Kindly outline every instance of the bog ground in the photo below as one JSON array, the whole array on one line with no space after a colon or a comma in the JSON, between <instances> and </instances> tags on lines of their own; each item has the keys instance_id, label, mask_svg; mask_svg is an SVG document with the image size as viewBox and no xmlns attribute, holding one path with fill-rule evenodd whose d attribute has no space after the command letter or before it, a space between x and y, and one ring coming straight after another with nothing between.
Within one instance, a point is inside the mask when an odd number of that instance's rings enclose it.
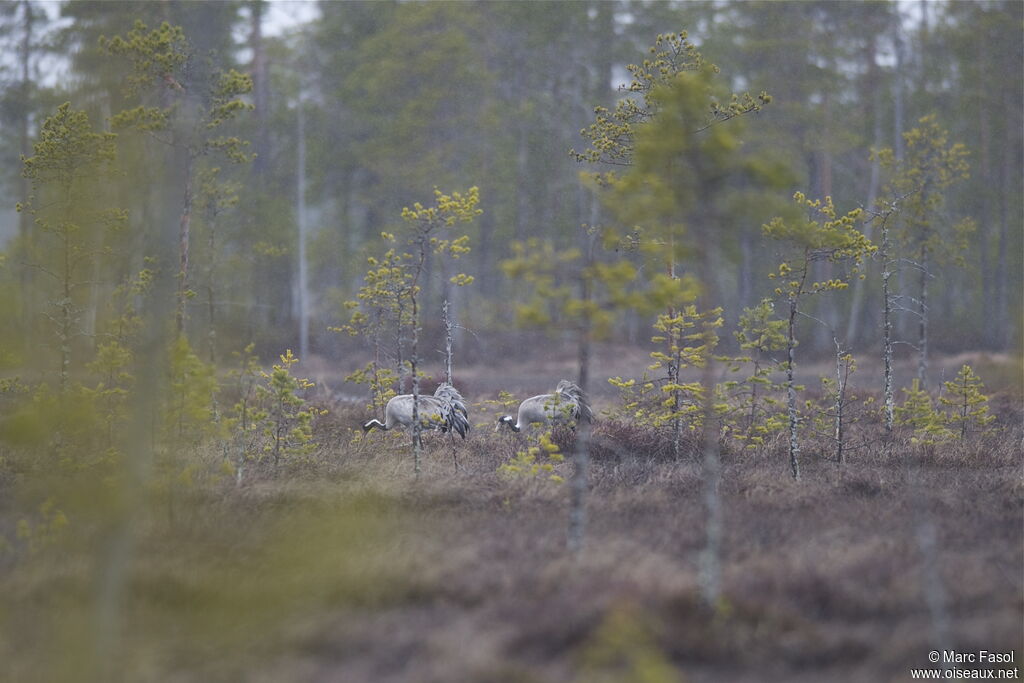
<instances>
[{"instance_id":1,"label":"bog ground","mask_svg":"<svg viewBox=\"0 0 1024 683\"><path fill-rule=\"evenodd\" d=\"M723 449L722 497L725 513L721 602L712 609L701 603L697 585L698 559L704 544L701 467L690 451L680 462L650 455L664 437L605 419L596 424L586 547L576 556L565 551L566 489L541 477L510 478L496 472L524 443L519 436L491 432L489 420L453 449L461 465L455 473L449 437L429 434L423 475L415 482L405 435L350 432L363 411L339 405L317 425L322 446L306 461L254 470L241 488L224 471L220 452L196 452L165 489L151 491L127 573L126 611L119 628L125 643L115 662L93 663L94 583L102 560L104 539L78 527L81 538L42 548L3 574L7 639L2 648L9 680L74 679L75 667L100 666L120 680L517 681L904 681L932 649L1020 651L1023 565L1020 401L998 397L993 404L1007 430L963 444L919 448L904 441L852 455L844 467L826 460L815 442L806 444L803 481L791 481L784 443L752 454ZM5 497L4 525L16 519L16 503ZM573 436L566 431L555 438L567 451Z\"/></svg>"}]
</instances>

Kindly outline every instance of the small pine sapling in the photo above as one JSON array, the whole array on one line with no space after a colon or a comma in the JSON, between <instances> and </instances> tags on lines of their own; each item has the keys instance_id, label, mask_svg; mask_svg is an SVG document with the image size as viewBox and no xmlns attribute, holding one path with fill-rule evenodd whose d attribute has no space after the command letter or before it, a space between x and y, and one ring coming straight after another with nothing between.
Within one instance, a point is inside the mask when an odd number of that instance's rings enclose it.
<instances>
[{"instance_id":1,"label":"small pine sapling","mask_svg":"<svg viewBox=\"0 0 1024 683\"><path fill-rule=\"evenodd\" d=\"M214 367L204 362L196 355L185 336L181 334L171 346L167 403L164 418L164 432L172 445L195 447L208 438L217 436L222 426L213 420L214 409L213 398L219 387Z\"/></svg>"},{"instance_id":2,"label":"small pine sapling","mask_svg":"<svg viewBox=\"0 0 1024 683\"><path fill-rule=\"evenodd\" d=\"M772 376L780 369L780 364L771 358L772 352L787 348L786 321L773 319L774 305L766 298L753 308L745 308L739 319L738 328L734 333L741 351L747 351L750 355L730 359L732 367L737 371L748 364L751 368L750 373L742 382L727 382L724 388L731 393L739 395L738 408L744 413L741 429L733 431L733 437L743 443L746 448L756 448L764 445L766 437L779 431L786 425L778 410L781 403L775 396L785 387L772 380Z\"/></svg>"},{"instance_id":3,"label":"small pine sapling","mask_svg":"<svg viewBox=\"0 0 1024 683\"><path fill-rule=\"evenodd\" d=\"M654 363L648 367L652 371L666 368L668 375L661 387L664 398L661 404L661 414L654 416L653 425L671 424L673 429L673 455L678 460L680 453L684 419L689 418L692 423L700 424L701 409L704 404L704 387L702 381L682 382L681 371L687 367L704 368L719 340L716 329L722 325L721 308L698 312L696 305L690 304L673 313L659 315L653 327L662 334L652 337L652 342L664 345L663 349L650 353Z\"/></svg>"},{"instance_id":4,"label":"small pine sapling","mask_svg":"<svg viewBox=\"0 0 1024 683\"><path fill-rule=\"evenodd\" d=\"M842 347L837 338L832 336L835 348L834 361L834 377L821 377L824 407L816 410L814 421L814 428L817 433L829 439L833 445L835 462L845 465L847 453L852 449L849 438L850 427L862 420L864 409L869 409L873 402L873 397L864 398L849 389L849 379L857 370L856 361L852 354ZM808 410L814 410L813 405L808 405Z\"/></svg>"},{"instance_id":5,"label":"small pine sapling","mask_svg":"<svg viewBox=\"0 0 1024 683\"><path fill-rule=\"evenodd\" d=\"M565 461L559 447L552 439L552 432L549 430L540 434L537 445L518 451L512 460L499 466L497 474L512 479L532 479L542 478L554 483L561 483L565 480L555 471L557 466Z\"/></svg>"},{"instance_id":6,"label":"small pine sapling","mask_svg":"<svg viewBox=\"0 0 1024 683\"><path fill-rule=\"evenodd\" d=\"M228 371L228 378L237 397L226 423L227 427L233 436L235 452L235 467L236 485L241 485L246 464L255 451L261 431L259 426L267 418L267 411L261 406L257 391L263 373L258 358L254 353L255 343L250 343L240 352L233 352L232 356L238 359L239 366Z\"/></svg>"},{"instance_id":7,"label":"small pine sapling","mask_svg":"<svg viewBox=\"0 0 1024 683\"><path fill-rule=\"evenodd\" d=\"M521 282L521 296L516 309L518 323L522 326L574 332L578 343L579 385L586 392L590 369L590 353L592 341L605 335L611 330L617 311L644 306L647 300L629 288L637 276L636 267L627 261L600 262L595 258L594 249L596 229L585 226L581 241L584 248L556 249L552 242L533 239L513 245L514 257L501 263L502 269L509 278ZM576 552L582 547L586 521L586 494L588 486L590 424L582 419L576 434L573 475L569 483L570 495L567 547Z\"/></svg>"},{"instance_id":8,"label":"small pine sapling","mask_svg":"<svg viewBox=\"0 0 1024 683\"><path fill-rule=\"evenodd\" d=\"M951 410L945 422L958 433L961 440L966 439L968 432L981 432L995 420L995 416L989 414L988 398L982 391L984 387L981 379L977 376L969 365L964 364L955 379L944 383L946 395L939 397L939 402Z\"/></svg>"},{"instance_id":9,"label":"small pine sapling","mask_svg":"<svg viewBox=\"0 0 1024 683\"><path fill-rule=\"evenodd\" d=\"M142 300L151 290L154 274L150 269L145 269L116 288L111 299L113 314L105 332L98 335L99 341L94 358L86 367L96 379L94 386L82 388L87 399L93 402L103 423L105 447L110 450L115 447L115 435L129 418L129 400L135 380L132 370L134 362L134 342L142 326L142 320L136 308L136 300Z\"/></svg>"},{"instance_id":10,"label":"small pine sapling","mask_svg":"<svg viewBox=\"0 0 1024 683\"><path fill-rule=\"evenodd\" d=\"M905 399L902 405L895 408L894 421L897 426L904 426L909 428L914 432L910 442L917 444L933 444L945 442L953 438L953 433L947 428L945 416L935 409L934 403L929 393L921 387L919 379L915 378L909 389L904 388Z\"/></svg>"},{"instance_id":11,"label":"small pine sapling","mask_svg":"<svg viewBox=\"0 0 1024 683\"><path fill-rule=\"evenodd\" d=\"M256 396L263 406L265 412L261 421L262 430L265 440L263 453L272 457L275 468L280 464L281 459L307 455L314 449L312 422L314 417L325 412L308 405L307 401L299 394L313 387L314 383L304 378L295 377L290 369L298 360L290 349L280 356L280 363L273 365L271 372L260 372L264 382L256 388Z\"/></svg>"}]
</instances>

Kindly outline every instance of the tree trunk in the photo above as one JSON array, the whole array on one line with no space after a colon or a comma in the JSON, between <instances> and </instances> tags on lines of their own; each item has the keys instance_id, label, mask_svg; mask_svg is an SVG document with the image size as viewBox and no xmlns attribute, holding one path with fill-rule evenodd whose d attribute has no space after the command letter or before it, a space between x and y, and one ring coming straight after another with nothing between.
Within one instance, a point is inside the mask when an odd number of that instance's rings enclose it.
<instances>
[{"instance_id":1,"label":"tree trunk","mask_svg":"<svg viewBox=\"0 0 1024 683\"><path fill-rule=\"evenodd\" d=\"M269 82L262 28L265 0L255 0L249 3L251 14L251 27L249 41L249 46L252 51L251 74L253 81L253 97L257 129L255 144L256 157L253 162L253 170L260 179L266 172L270 159L270 140L268 123L269 113Z\"/></svg>"},{"instance_id":2,"label":"tree trunk","mask_svg":"<svg viewBox=\"0 0 1024 683\"><path fill-rule=\"evenodd\" d=\"M302 87L300 83L297 105L297 180L296 193L298 236L298 286L299 354L300 359L308 361L309 349L309 320L310 310L308 278L307 237L306 187L306 148L304 106Z\"/></svg>"},{"instance_id":3,"label":"tree trunk","mask_svg":"<svg viewBox=\"0 0 1024 683\"><path fill-rule=\"evenodd\" d=\"M192 168L194 160L191 152L187 152L187 158L185 168L183 202L179 225L179 264L176 317L176 331L179 336L185 333L186 309L188 294L188 278L190 250L190 230L193 199L192 176Z\"/></svg>"},{"instance_id":4,"label":"tree trunk","mask_svg":"<svg viewBox=\"0 0 1024 683\"><path fill-rule=\"evenodd\" d=\"M719 449L719 437L720 429L714 409L714 359L709 346L701 381L704 393L702 443L702 483L705 511L705 545L700 555L699 584L703 600L709 607L717 607L721 592L720 563L722 539L723 515L720 492L721 468Z\"/></svg>"},{"instance_id":5,"label":"tree trunk","mask_svg":"<svg viewBox=\"0 0 1024 683\"><path fill-rule=\"evenodd\" d=\"M569 515L567 537L567 548L572 552L580 552L584 543L587 517L586 510L586 501L589 484L589 478L591 426L588 420L580 419L578 423L574 452L574 469L569 483L570 495ZM585 320L579 334L578 355L578 384L585 395L588 390L591 354L591 337L590 320ZM593 241L590 234L584 229L582 237L584 244L584 269L588 269L593 263ZM581 299L584 311L592 298L591 286L587 274L580 274Z\"/></svg>"},{"instance_id":6,"label":"tree trunk","mask_svg":"<svg viewBox=\"0 0 1024 683\"><path fill-rule=\"evenodd\" d=\"M918 325L918 362L917 375L921 388L927 388L928 352L928 253L927 248L922 247L920 254L919 292L918 311L919 318Z\"/></svg>"},{"instance_id":7,"label":"tree trunk","mask_svg":"<svg viewBox=\"0 0 1024 683\"><path fill-rule=\"evenodd\" d=\"M890 280L892 273L893 261L890 256L889 230L886 222L887 216L883 220L880 253L882 264L883 320L883 348L884 378L883 395L886 432L891 434L894 421L894 400L892 354L892 298L890 292Z\"/></svg>"},{"instance_id":8,"label":"tree trunk","mask_svg":"<svg viewBox=\"0 0 1024 683\"><path fill-rule=\"evenodd\" d=\"M443 319L445 330L445 380L448 384L453 385L453 371L452 367L453 353L453 326L451 318L449 314L449 302L445 300L442 307Z\"/></svg>"},{"instance_id":9,"label":"tree trunk","mask_svg":"<svg viewBox=\"0 0 1024 683\"><path fill-rule=\"evenodd\" d=\"M410 365L412 374L412 393L413 401L412 418L413 422L412 430L414 461L414 474L418 482L421 472L421 453L422 447L421 436L422 428L420 422L418 401L419 397L418 356L419 332L417 295L413 294L411 298L412 312L412 333Z\"/></svg>"},{"instance_id":10,"label":"tree trunk","mask_svg":"<svg viewBox=\"0 0 1024 683\"><path fill-rule=\"evenodd\" d=\"M32 150L29 128L30 124L31 64L34 15L30 0L22 0L21 4L23 15L23 31L19 59L20 73L19 94L21 108L18 113L19 142L21 155L26 158L31 156ZM33 348L35 327L34 322L35 302L33 280L34 274L31 268L25 267L20 270L20 290L22 298L22 327L26 349ZM20 211L18 219L18 224L20 247L26 255L27 260L32 259L32 220L26 211ZM28 178L21 176L19 190L20 196L19 201L23 204L27 203L30 193L30 183Z\"/></svg>"},{"instance_id":11,"label":"tree trunk","mask_svg":"<svg viewBox=\"0 0 1024 683\"><path fill-rule=\"evenodd\" d=\"M1006 143L1003 147L1003 161L1001 174L1000 213L998 244L999 244L995 279L997 284L996 289L994 317L987 319L994 324L993 344L996 350L1002 350L1006 348L1008 336L1008 320L1012 315L1008 303L1008 291L1010 275L1008 271L1009 233L1009 211L1008 204L1013 193L1011 183L1013 145ZM1005 102L1005 111L1012 111L1011 103ZM1009 97L1004 93L1004 101Z\"/></svg>"},{"instance_id":12,"label":"tree trunk","mask_svg":"<svg viewBox=\"0 0 1024 683\"><path fill-rule=\"evenodd\" d=\"M877 149L882 146L881 89L878 85L877 43L872 33L865 53L868 69L865 85L865 95L871 96L873 127L873 147ZM866 281L858 278L854 282L846 335L847 343L853 348L857 348L864 311ZM876 157L871 164L865 211L872 212L876 202L880 184L880 162ZM864 234L870 241L873 236L873 220L864 224Z\"/></svg>"},{"instance_id":13,"label":"tree trunk","mask_svg":"<svg viewBox=\"0 0 1024 683\"><path fill-rule=\"evenodd\" d=\"M894 120L894 156L897 161L902 160L904 155L904 141L903 136L905 115L904 111L905 67L905 46L903 38L902 19L899 12L896 12L896 24L894 28L894 49L896 60L896 65L894 73L894 106L893 110Z\"/></svg>"},{"instance_id":14,"label":"tree trunk","mask_svg":"<svg viewBox=\"0 0 1024 683\"><path fill-rule=\"evenodd\" d=\"M789 302L790 306L788 322L787 351L787 406L789 422L789 456L792 476L796 480L800 480L798 433L797 435L798 421L796 392L794 378L795 345L795 326L798 313L798 299L792 296Z\"/></svg>"},{"instance_id":15,"label":"tree trunk","mask_svg":"<svg viewBox=\"0 0 1024 683\"><path fill-rule=\"evenodd\" d=\"M834 439L836 446L836 461L840 464L845 464L845 426L844 422L845 394L849 370L849 361L844 362L842 358L842 350L837 337L834 336L835 353L836 395L834 403Z\"/></svg>"}]
</instances>

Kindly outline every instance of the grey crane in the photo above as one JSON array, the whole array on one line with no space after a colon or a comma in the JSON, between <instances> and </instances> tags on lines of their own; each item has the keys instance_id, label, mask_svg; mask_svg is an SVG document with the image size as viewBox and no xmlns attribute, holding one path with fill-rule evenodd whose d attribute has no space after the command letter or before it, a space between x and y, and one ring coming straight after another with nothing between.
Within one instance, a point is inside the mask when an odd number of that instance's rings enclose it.
<instances>
[{"instance_id":1,"label":"grey crane","mask_svg":"<svg viewBox=\"0 0 1024 683\"><path fill-rule=\"evenodd\" d=\"M464 440L470 429L467 410L463 397L454 387L447 383L443 383L438 386L433 395L419 395L418 408L419 416L422 429L437 429L444 433L450 431L458 433ZM367 432L375 427L385 431L398 427L411 429L413 422L413 397L410 393L391 398L385 408L385 420L382 424L378 419L372 419L363 425L363 431Z\"/></svg>"},{"instance_id":2,"label":"grey crane","mask_svg":"<svg viewBox=\"0 0 1024 683\"><path fill-rule=\"evenodd\" d=\"M567 380L560 380L554 393L538 395L524 400L519 407L516 421L509 415L499 417L496 430L504 423L515 433L533 424L575 424L581 420L592 421L593 415L588 400L579 386Z\"/></svg>"}]
</instances>

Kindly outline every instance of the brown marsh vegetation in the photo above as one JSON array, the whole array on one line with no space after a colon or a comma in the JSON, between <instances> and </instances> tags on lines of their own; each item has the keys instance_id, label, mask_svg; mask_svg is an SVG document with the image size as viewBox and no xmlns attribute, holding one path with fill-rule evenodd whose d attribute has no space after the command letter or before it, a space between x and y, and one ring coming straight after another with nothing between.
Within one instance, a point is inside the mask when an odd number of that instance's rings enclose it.
<instances>
[{"instance_id":1,"label":"brown marsh vegetation","mask_svg":"<svg viewBox=\"0 0 1024 683\"><path fill-rule=\"evenodd\" d=\"M697 560L704 543L701 469L691 442L683 459L674 462L669 435L607 419L595 423L587 544L577 556L565 552L566 487L543 476L511 477L498 471L524 446L524 436L492 432L490 416L477 411L469 441L427 434L422 476L415 482L405 436L354 431L365 411L355 406L332 405L316 426L318 449L302 459L254 468L240 487L211 448L156 465L167 469L134 519L121 616L112 627L121 647L103 651L101 582L113 535L103 522L114 503L91 500L70 501L66 528L39 512L2 566L4 677L9 680L502 681L904 681L932 649L1009 651L1022 642L1022 536L1021 414L1019 397L999 396L992 399L1000 430L962 443L915 446L904 437L852 453L844 466L828 460L828 444L806 442L804 480L795 483L788 474L784 441L747 453L723 444L722 500L725 511L721 601L711 609L698 598ZM5 527L19 524L17 501L4 495L0 518ZM553 439L567 453L573 437L565 431ZM7 461L5 491L19 474ZM554 472L567 476L569 465L555 463Z\"/></svg>"}]
</instances>

